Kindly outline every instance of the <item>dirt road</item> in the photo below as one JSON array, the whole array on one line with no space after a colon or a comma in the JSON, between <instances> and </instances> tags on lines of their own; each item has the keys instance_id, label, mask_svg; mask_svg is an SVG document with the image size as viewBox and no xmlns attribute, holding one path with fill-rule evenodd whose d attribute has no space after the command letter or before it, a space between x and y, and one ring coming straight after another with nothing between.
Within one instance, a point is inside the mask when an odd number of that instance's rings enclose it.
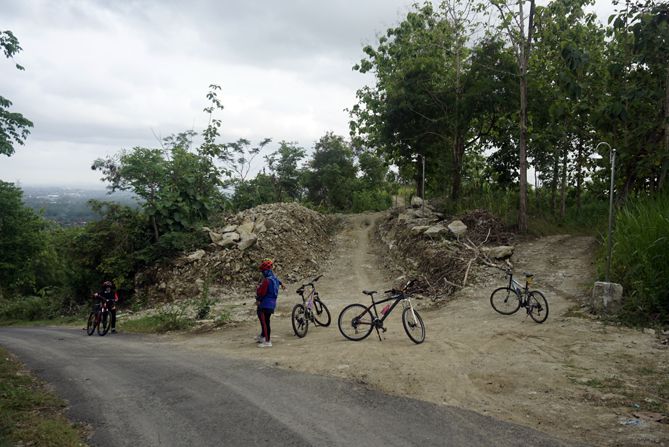
<instances>
[{"instance_id":1,"label":"dirt road","mask_svg":"<svg viewBox=\"0 0 669 447\"><path fill-rule=\"evenodd\" d=\"M256 331L255 323L242 324L208 336L183 336L177 342L185 347L214 351L241 358L258 359L277 367L348 379L395 395L411 397L438 404L458 406L537 429L565 439L597 445L669 445L669 425L650 420L664 410L669 393L669 353L654 337L635 330L607 325L589 318L580 311L579 303L593 282L594 239L587 237L553 236L519 244L513 258L517 272L532 271L536 276L536 288L544 291L550 304L550 315L544 324L538 325L521 313L506 317L495 313L489 303L490 292L505 282L504 274L495 270L479 270L476 280L445 305L436 306L424 301L419 304L427 329L427 339L423 345L415 345L405 336L398 312L391 316L382 343L373 335L359 343L347 341L339 334L336 324L337 313L347 304L370 300L359 292L364 288L389 289L392 283L381 270L371 237L375 214L351 216L338 236L332 264L318 285L322 296L332 311L334 323L328 328L311 328L305 339L293 336L288 310L298 301L292 290L281 293L279 315L273 325L274 348L258 352L248 337Z\"/></svg>"}]
</instances>

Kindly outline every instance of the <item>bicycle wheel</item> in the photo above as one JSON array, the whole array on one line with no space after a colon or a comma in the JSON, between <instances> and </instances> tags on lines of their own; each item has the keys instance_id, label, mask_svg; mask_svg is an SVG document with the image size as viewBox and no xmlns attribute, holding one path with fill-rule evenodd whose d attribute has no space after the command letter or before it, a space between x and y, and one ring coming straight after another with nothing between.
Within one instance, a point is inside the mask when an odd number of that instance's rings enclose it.
<instances>
[{"instance_id":1,"label":"bicycle wheel","mask_svg":"<svg viewBox=\"0 0 669 447\"><path fill-rule=\"evenodd\" d=\"M543 323L547 318L549 313L549 309L547 301L545 297L541 292L537 291L530 291L528 298L528 312L531 318L537 323Z\"/></svg>"},{"instance_id":2,"label":"bicycle wheel","mask_svg":"<svg viewBox=\"0 0 669 447\"><path fill-rule=\"evenodd\" d=\"M96 326L96 312L91 312L88 318L87 323L87 328L86 330L88 335L90 336L95 332Z\"/></svg>"},{"instance_id":3,"label":"bicycle wheel","mask_svg":"<svg viewBox=\"0 0 669 447\"><path fill-rule=\"evenodd\" d=\"M308 320L305 307L303 304L296 304L293 308L291 317L291 321L294 332L299 338L303 338L307 334L308 328Z\"/></svg>"},{"instance_id":4,"label":"bicycle wheel","mask_svg":"<svg viewBox=\"0 0 669 447\"><path fill-rule=\"evenodd\" d=\"M103 336L108 332L111 326L111 317L109 313L109 311L103 311L101 317L101 319L98 325L98 335Z\"/></svg>"},{"instance_id":5,"label":"bicycle wheel","mask_svg":"<svg viewBox=\"0 0 669 447\"><path fill-rule=\"evenodd\" d=\"M373 327L373 318L371 312L364 306L360 304L351 304L343 309L339 315L338 322L339 329L343 336L349 340L358 341L362 340L371 334Z\"/></svg>"},{"instance_id":6,"label":"bicycle wheel","mask_svg":"<svg viewBox=\"0 0 669 447\"><path fill-rule=\"evenodd\" d=\"M425 339L425 326L421 317L418 312L414 309L409 308L405 308L402 314L402 320L405 331L410 339L415 343L418 344L422 343Z\"/></svg>"},{"instance_id":7,"label":"bicycle wheel","mask_svg":"<svg viewBox=\"0 0 669 447\"><path fill-rule=\"evenodd\" d=\"M313 316L316 323L321 326L326 327L330 325L331 321L331 315L329 310L325 304L319 299L315 299L313 303L314 305L314 309Z\"/></svg>"},{"instance_id":8,"label":"bicycle wheel","mask_svg":"<svg viewBox=\"0 0 669 447\"><path fill-rule=\"evenodd\" d=\"M497 289L491 294L490 301L494 310L503 315L510 315L516 312L520 307L520 297L516 291L507 287L502 287Z\"/></svg>"}]
</instances>

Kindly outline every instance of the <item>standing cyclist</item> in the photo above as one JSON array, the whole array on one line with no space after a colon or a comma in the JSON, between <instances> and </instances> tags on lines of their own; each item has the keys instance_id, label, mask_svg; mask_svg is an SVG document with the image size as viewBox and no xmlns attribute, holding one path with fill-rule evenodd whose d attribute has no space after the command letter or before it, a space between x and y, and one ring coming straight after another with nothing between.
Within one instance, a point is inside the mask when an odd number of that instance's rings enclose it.
<instances>
[{"instance_id":1,"label":"standing cyclist","mask_svg":"<svg viewBox=\"0 0 669 447\"><path fill-rule=\"evenodd\" d=\"M116 321L116 303L118 300L118 294L112 282L110 281L105 281L102 285L101 291L95 294L95 296L105 301L111 316L111 333L116 333L115 327Z\"/></svg>"},{"instance_id":2,"label":"standing cyclist","mask_svg":"<svg viewBox=\"0 0 669 447\"><path fill-rule=\"evenodd\" d=\"M272 260L268 259L264 259L260 265L260 269L263 275L263 279L256 289L256 300L257 312L261 327L261 335L257 337L258 347L271 347L272 345L270 337L271 333L270 318L275 309L279 291L279 287L285 290L285 286L274 274L272 270L273 266Z\"/></svg>"}]
</instances>

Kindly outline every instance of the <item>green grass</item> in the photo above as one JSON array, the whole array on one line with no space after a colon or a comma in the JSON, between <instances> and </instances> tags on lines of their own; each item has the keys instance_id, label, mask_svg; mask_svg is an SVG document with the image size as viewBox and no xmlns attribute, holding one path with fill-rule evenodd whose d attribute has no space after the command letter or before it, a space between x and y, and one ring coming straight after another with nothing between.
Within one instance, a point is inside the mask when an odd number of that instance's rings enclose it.
<instances>
[{"instance_id":1,"label":"green grass","mask_svg":"<svg viewBox=\"0 0 669 447\"><path fill-rule=\"evenodd\" d=\"M186 330L193 326L194 321L186 316L186 303L179 305L167 305L161 308L156 314L125 321L123 325L123 329L130 332L149 333L162 333L170 331L175 331Z\"/></svg>"},{"instance_id":2,"label":"green grass","mask_svg":"<svg viewBox=\"0 0 669 447\"><path fill-rule=\"evenodd\" d=\"M86 445L82 440L83 433L76 429L64 416L65 403L47 390L44 385L23 370L20 364L11 358L7 351L0 347L0 446L11 445L28 445L49 447L64 446L82 446Z\"/></svg>"},{"instance_id":3,"label":"green grass","mask_svg":"<svg viewBox=\"0 0 669 447\"><path fill-rule=\"evenodd\" d=\"M65 326L72 327L85 326L87 315L81 315L75 316L62 316L50 319L30 320L0 319L0 326Z\"/></svg>"},{"instance_id":4,"label":"green grass","mask_svg":"<svg viewBox=\"0 0 669 447\"><path fill-rule=\"evenodd\" d=\"M669 249L669 193L649 198L629 199L628 204L617 213L613 241L611 275L611 280L623 285L625 298L623 308L620 316L623 321L630 324L669 324ZM603 249L598 262L600 277L604 276L606 261L606 253Z\"/></svg>"}]
</instances>

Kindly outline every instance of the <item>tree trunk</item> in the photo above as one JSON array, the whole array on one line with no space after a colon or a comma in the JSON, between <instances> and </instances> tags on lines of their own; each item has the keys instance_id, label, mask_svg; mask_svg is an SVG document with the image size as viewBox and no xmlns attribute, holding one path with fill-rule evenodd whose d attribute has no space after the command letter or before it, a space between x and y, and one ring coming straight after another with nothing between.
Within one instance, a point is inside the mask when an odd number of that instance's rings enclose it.
<instances>
[{"instance_id":1,"label":"tree trunk","mask_svg":"<svg viewBox=\"0 0 669 447\"><path fill-rule=\"evenodd\" d=\"M567 178L568 152L569 145L566 143L563 152L563 161L561 180L561 195L560 214L560 218L564 221L566 214L566 200Z\"/></svg>"},{"instance_id":2,"label":"tree trunk","mask_svg":"<svg viewBox=\"0 0 669 447\"><path fill-rule=\"evenodd\" d=\"M559 152L555 150L554 154L554 158L552 178L551 185L551 208L554 215L557 211L557 187L559 175Z\"/></svg>"},{"instance_id":3,"label":"tree trunk","mask_svg":"<svg viewBox=\"0 0 669 447\"><path fill-rule=\"evenodd\" d=\"M666 182L667 174L669 167L669 67L667 65L665 79L665 94L664 117L665 121L664 130L664 158L658 183L658 190L662 190Z\"/></svg>"},{"instance_id":4,"label":"tree trunk","mask_svg":"<svg viewBox=\"0 0 669 447\"><path fill-rule=\"evenodd\" d=\"M579 213L581 209L581 200L582 178L582 158L583 146L582 141L579 136L577 144L578 150L577 149L576 172L576 208Z\"/></svg>"},{"instance_id":5,"label":"tree trunk","mask_svg":"<svg viewBox=\"0 0 669 447\"><path fill-rule=\"evenodd\" d=\"M153 229L154 231L154 236L157 243L159 240L159 233L157 224L155 216L151 216L151 220Z\"/></svg>"},{"instance_id":6,"label":"tree trunk","mask_svg":"<svg viewBox=\"0 0 669 447\"><path fill-rule=\"evenodd\" d=\"M454 144L453 157L453 175L452 182L451 199L455 202L459 199L461 194L462 172L462 166L465 148L465 144L464 137L457 136Z\"/></svg>"}]
</instances>

